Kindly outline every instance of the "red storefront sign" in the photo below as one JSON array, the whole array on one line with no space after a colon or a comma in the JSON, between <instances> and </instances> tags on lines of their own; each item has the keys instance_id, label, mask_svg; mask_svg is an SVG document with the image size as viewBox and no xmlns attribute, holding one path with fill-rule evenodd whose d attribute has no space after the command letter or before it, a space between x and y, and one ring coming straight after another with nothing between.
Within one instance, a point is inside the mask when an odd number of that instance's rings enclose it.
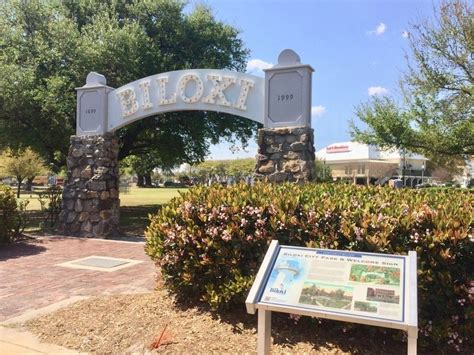
<instances>
[{"instance_id":1,"label":"red storefront sign","mask_svg":"<svg viewBox=\"0 0 474 355\"><path fill-rule=\"evenodd\" d=\"M334 145L326 148L326 153L335 153L350 152L351 150L349 146L347 145Z\"/></svg>"}]
</instances>

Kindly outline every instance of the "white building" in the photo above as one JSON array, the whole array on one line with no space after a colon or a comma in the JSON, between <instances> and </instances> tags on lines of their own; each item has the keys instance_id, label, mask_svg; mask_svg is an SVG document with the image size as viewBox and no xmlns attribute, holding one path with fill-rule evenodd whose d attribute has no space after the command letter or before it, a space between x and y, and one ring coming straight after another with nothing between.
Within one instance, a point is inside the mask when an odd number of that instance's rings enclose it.
<instances>
[{"instance_id":1,"label":"white building","mask_svg":"<svg viewBox=\"0 0 474 355\"><path fill-rule=\"evenodd\" d=\"M471 182L474 177L474 155L472 155L465 159L465 165L461 167L460 168L460 172L456 175L454 177L454 181L462 187L469 187L474 182Z\"/></svg>"},{"instance_id":2,"label":"white building","mask_svg":"<svg viewBox=\"0 0 474 355\"><path fill-rule=\"evenodd\" d=\"M422 180L426 181L425 169L427 159L421 155L408 153L404 155L397 150L382 150L375 146L354 142L343 142L339 143L335 143L323 148L316 152L316 158L322 161L330 167L333 178L337 180L350 180L357 184L385 184L391 179L401 179L405 186L414 186L423 182Z\"/></svg>"}]
</instances>

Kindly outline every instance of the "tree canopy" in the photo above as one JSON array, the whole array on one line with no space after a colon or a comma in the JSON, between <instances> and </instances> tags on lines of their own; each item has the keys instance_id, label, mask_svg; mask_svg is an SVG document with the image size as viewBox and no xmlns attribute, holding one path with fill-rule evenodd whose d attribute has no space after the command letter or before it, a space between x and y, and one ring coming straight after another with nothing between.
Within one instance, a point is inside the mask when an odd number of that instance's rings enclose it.
<instances>
[{"instance_id":1,"label":"tree canopy","mask_svg":"<svg viewBox=\"0 0 474 355\"><path fill-rule=\"evenodd\" d=\"M419 152L435 160L461 158L474 154L474 12L472 4L461 0L442 2L436 10L434 21L425 21L412 25L408 36L410 47L408 59L408 69L401 79L403 100L400 104L390 97L376 97L356 109L356 115L368 128L361 128L352 122L351 131L355 140L384 147L402 148L415 152Z\"/></svg>"},{"instance_id":2,"label":"tree canopy","mask_svg":"<svg viewBox=\"0 0 474 355\"><path fill-rule=\"evenodd\" d=\"M147 152L139 156L135 155L130 155L123 159L120 163L120 171L130 175L132 174L136 174L138 179L137 186L152 186L152 178L153 170L158 167L164 170L169 171L176 166L168 165L161 159L160 155L153 152Z\"/></svg>"},{"instance_id":3,"label":"tree canopy","mask_svg":"<svg viewBox=\"0 0 474 355\"><path fill-rule=\"evenodd\" d=\"M221 160L211 160L205 161L193 167L193 173L190 175L199 177L202 182L207 182L208 179L213 178L218 178L223 181L229 177L233 177L234 179L239 180L247 177L253 175L255 168L255 159L251 158L243 158L245 159Z\"/></svg>"},{"instance_id":4,"label":"tree canopy","mask_svg":"<svg viewBox=\"0 0 474 355\"><path fill-rule=\"evenodd\" d=\"M0 147L9 146L13 148L30 146L59 167L64 164L70 137L75 131L76 87L84 85L86 76L91 70L105 75L110 86L118 87L139 78L167 71L194 68L214 68L241 71L245 68L248 52L239 36L238 30L215 19L210 9L200 5L189 11L185 11L186 2L176 0L139 1L90 0L66 0L62 1L12 1L0 3L0 79ZM211 112L189 112L169 113L141 120L121 129L117 133L121 140L120 159L133 154L138 156L151 152L167 165L201 161L208 152L209 144L218 142L221 138L244 142L253 135L256 124L243 118Z\"/></svg>"}]
</instances>

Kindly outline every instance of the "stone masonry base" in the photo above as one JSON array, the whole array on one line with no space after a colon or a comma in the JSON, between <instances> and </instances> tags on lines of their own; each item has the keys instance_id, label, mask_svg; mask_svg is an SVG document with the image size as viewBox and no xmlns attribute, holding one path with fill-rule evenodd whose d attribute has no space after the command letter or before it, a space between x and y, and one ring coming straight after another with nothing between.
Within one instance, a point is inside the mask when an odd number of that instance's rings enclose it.
<instances>
[{"instance_id":1,"label":"stone masonry base","mask_svg":"<svg viewBox=\"0 0 474 355\"><path fill-rule=\"evenodd\" d=\"M266 180L270 182L283 182L287 181L301 183L314 180L315 176L315 171L314 136L312 128L304 127L299 127L295 128L264 128L259 130L258 135L258 142L259 148L257 156L255 179Z\"/></svg>"},{"instance_id":2,"label":"stone masonry base","mask_svg":"<svg viewBox=\"0 0 474 355\"><path fill-rule=\"evenodd\" d=\"M72 136L67 163L68 172L63 193L63 209L60 217L61 231L67 235L86 237L105 237L116 232L119 224L119 189L118 153L119 147L117 138L110 133L99 136Z\"/></svg>"}]
</instances>

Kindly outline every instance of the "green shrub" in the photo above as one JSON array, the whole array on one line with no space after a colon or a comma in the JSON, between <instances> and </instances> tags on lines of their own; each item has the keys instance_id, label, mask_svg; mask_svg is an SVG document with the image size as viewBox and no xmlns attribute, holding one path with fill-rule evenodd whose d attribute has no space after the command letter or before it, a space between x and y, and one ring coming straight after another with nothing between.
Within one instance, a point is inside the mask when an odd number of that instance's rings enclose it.
<instances>
[{"instance_id":1,"label":"green shrub","mask_svg":"<svg viewBox=\"0 0 474 355\"><path fill-rule=\"evenodd\" d=\"M226 188L217 185L210 187L197 187L173 200L152 218L146 233L148 254L160 267L166 286L177 294L186 297L198 296L215 308L243 303L271 239L277 239L282 244L324 248L399 254L406 254L410 249L418 252L419 316L421 344L442 348L448 344L455 348L465 346L467 335L474 333L473 295L468 294L474 275L474 193L456 190L440 191L381 188L346 185L301 185L291 184L273 185L260 183L252 186L242 184Z\"/></svg>"},{"instance_id":2,"label":"green shrub","mask_svg":"<svg viewBox=\"0 0 474 355\"><path fill-rule=\"evenodd\" d=\"M28 203L22 202L17 203L15 193L8 186L0 185L0 244L5 244L13 242L16 238L20 236L23 231L25 224L25 216L24 212Z\"/></svg>"},{"instance_id":3,"label":"green shrub","mask_svg":"<svg viewBox=\"0 0 474 355\"><path fill-rule=\"evenodd\" d=\"M59 219L59 216L62 210L62 187L54 185L49 187L48 189L44 191L39 193L38 199L40 203L42 212L45 213L44 222L48 228L53 228L57 223Z\"/></svg>"}]
</instances>

